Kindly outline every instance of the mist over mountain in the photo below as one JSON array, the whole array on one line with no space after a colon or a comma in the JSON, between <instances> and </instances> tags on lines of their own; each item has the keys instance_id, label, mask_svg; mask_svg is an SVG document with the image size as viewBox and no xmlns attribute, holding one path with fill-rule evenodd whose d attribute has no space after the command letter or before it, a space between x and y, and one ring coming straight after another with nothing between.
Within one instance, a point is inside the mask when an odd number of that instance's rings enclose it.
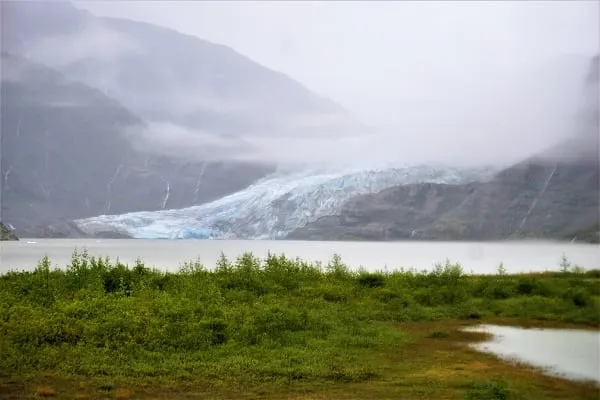
<instances>
[{"instance_id":1,"label":"mist over mountain","mask_svg":"<svg viewBox=\"0 0 600 400\"><path fill-rule=\"evenodd\" d=\"M15 226L18 233L35 236L46 233L47 221L68 220L101 214L186 207L212 200L241 189L274 170L276 165L245 138L256 131L265 139L275 135L319 134L318 129L342 121L345 133L350 128L346 124L363 129L340 106L311 92L290 78L262 66L228 48L157 26L133 21L96 17L65 2L26 2L6 1L1 3L2 77L2 218ZM327 134L335 134L335 130L327 129Z\"/></svg>"},{"instance_id":2,"label":"mist over mountain","mask_svg":"<svg viewBox=\"0 0 600 400\"><path fill-rule=\"evenodd\" d=\"M197 133L226 135L239 137L252 134L271 135L314 135L348 134L351 130L358 132L364 128L337 104L312 92L289 77L260 65L230 48L155 25L131 20L95 16L68 3L58 2L8 2L3 2L3 30L9 33L2 38L4 51L16 53L49 66L106 94L117 99L128 109L144 118L149 124L166 122L185 130L191 135ZM164 138L169 136L168 125L160 124Z\"/></svg>"},{"instance_id":3,"label":"mist over mountain","mask_svg":"<svg viewBox=\"0 0 600 400\"><path fill-rule=\"evenodd\" d=\"M264 67L228 47L149 23L95 15L83 9L87 3L3 1L2 48L53 68L114 98L146 122L143 128L130 131L133 143L142 151L194 161L217 161L230 160L310 167L317 166L366 167L427 163L483 165L509 165L568 135L579 94L576 89L587 67L586 57L565 54L524 67L496 68L465 59L460 69L454 61L432 63L435 53L411 47L404 57L404 68L378 76L363 77L363 84L385 82L388 93L394 93L393 111L386 111L398 121L393 125L387 125L376 118L366 127L335 102L313 92L284 74ZM371 101L370 108L390 109L390 101ZM372 42L373 47L390 47L387 53L399 52L382 42ZM356 83L339 78L349 86ZM339 68L347 67L341 58Z\"/></svg>"},{"instance_id":4,"label":"mist over mountain","mask_svg":"<svg viewBox=\"0 0 600 400\"><path fill-rule=\"evenodd\" d=\"M153 210L197 204L217 198L247 185L271 170L269 165L248 165L198 162L186 163L168 158L140 153L127 136L127 129L143 126L144 121L99 91L68 79L58 72L16 56L2 53L1 106L1 166L2 176L0 197L2 219L14 225L19 234L36 236L42 234L39 225L57 219L71 219L113 212L118 213L139 210ZM231 177L224 181L223 176Z\"/></svg>"}]
</instances>

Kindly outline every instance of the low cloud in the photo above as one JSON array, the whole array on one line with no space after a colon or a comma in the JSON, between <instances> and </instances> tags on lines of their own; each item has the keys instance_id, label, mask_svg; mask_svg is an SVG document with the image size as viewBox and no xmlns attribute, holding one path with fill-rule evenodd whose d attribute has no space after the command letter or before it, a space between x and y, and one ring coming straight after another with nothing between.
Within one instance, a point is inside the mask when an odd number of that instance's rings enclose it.
<instances>
[{"instance_id":1,"label":"low cloud","mask_svg":"<svg viewBox=\"0 0 600 400\"><path fill-rule=\"evenodd\" d=\"M527 62L506 57L520 41L504 28L480 40L473 29L485 30L483 25L471 27L471 34L460 36L453 29L467 25L446 20L447 28L457 36L445 45L445 59L439 52L444 31L435 31L436 23L414 22L414 40L403 34L397 48L390 48L383 32L367 41L376 52L369 58L354 48L364 42L338 41L341 49L347 47L351 62L336 61L336 74L329 74L327 80L346 90L347 96L338 100L363 114L366 127L355 121L349 114L323 106L324 112L312 109L301 93L282 86L258 83L243 70L221 71L217 64L199 74L197 68L184 69L184 77L167 61L155 69L157 78L146 91L143 83L124 84L119 59L126 55L152 51L152 47L142 48L131 35L124 35L92 17L81 33L43 38L27 44L27 56L53 67L76 66L80 60L96 61L84 69L85 81L120 101L127 107L149 120L143 129L135 128L126 132L139 149L187 159L212 161L231 160L314 166L390 166L411 163L428 163L474 165L488 164L505 165L527 158L584 129L597 131L597 126L582 126L578 113L584 105L584 80L591 60L580 56L561 56L558 49L554 58L538 56ZM128 65L131 80L147 60L143 57ZM302 60L316 68L321 59L306 57ZM510 37L497 46L492 39L506 33ZM9 69L2 79L16 79L19 73ZM460 18L457 22L472 21L469 11ZM393 54L395 62L388 67L384 61ZM352 17L361 22L362 13L353 13ZM490 24L498 20L486 11ZM462 52L452 50L461 42ZM161 55L151 54L158 64ZM345 71L350 64L357 69Z\"/></svg>"},{"instance_id":2,"label":"low cloud","mask_svg":"<svg viewBox=\"0 0 600 400\"><path fill-rule=\"evenodd\" d=\"M2 52L1 62L1 66L0 70L2 82L11 83L15 83L22 82L26 77L26 72L23 68L21 63L17 62L19 61L15 56L3 53Z\"/></svg>"},{"instance_id":3,"label":"low cloud","mask_svg":"<svg viewBox=\"0 0 600 400\"><path fill-rule=\"evenodd\" d=\"M82 31L75 34L56 35L38 39L26 44L25 56L29 59L38 60L48 66L56 68L66 66L90 59L96 59L105 62L115 61L124 55L142 51L142 47L131 38L105 26L100 20L94 20L88 24L85 24Z\"/></svg>"},{"instance_id":4,"label":"low cloud","mask_svg":"<svg viewBox=\"0 0 600 400\"><path fill-rule=\"evenodd\" d=\"M585 58L586 62L555 66L551 65L541 71L473 79L473 83L482 83L476 87L465 86L464 92L445 93L445 98L426 93L413 104L407 106L416 113L398 126L368 130L339 129L344 121L335 117L314 115L289 117L281 116L281 128L261 131L239 131L234 135L224 135L218 132L192 130L170 122L149 124L145 130L137 132L135 138L148 149L170 155L200 160L231 160L274 163L284 165L359 167L393 166L418 163L462 165L509 165L546 150L562 140L585 131L598 130L597 126L583 125L579 113L583 108L588 107L590 87L584 84L589 62ZM328 129L328 124L337 129Z\"/></svg>"},{"instance_id":5,"label":"low cloud","mask_svg":"<svg viewBox=\"0 0 600 400\"><path fill-rule=\"evenodd\" d=\"M139 151L146 152L193 161L221 161L231 159L243 159L245 154L248 160L257 160L257 156L252 154L253 148L238 137L226 136L205 131L194 130L169 122L152 122L139 126L133 126L126 128L125 132L127 136Z\"/></svg>"}]
</instances>

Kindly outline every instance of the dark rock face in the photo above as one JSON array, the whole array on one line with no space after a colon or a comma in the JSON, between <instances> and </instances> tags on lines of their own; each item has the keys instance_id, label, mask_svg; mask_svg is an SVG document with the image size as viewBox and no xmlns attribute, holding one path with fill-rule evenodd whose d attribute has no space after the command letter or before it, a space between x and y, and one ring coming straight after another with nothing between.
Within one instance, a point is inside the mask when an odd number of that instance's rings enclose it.
<instances>
[{"instance_id":1,"label":"dark rock face","mask_svg":"<svg viewBox=\"0 0 600 400\"><path fill-rule=\"evenodd\" d=\"M17 236L13 233L11 229L10 229L1 222L0 223L0 241L14 241L19 240Z\"/></svg>"},{"instance_id":2,"label":"dark rock face","mask_svg":"<svg viewBox=\"0 0 600 400\"><path fill-rule=\"evenodd\" d=\"M438 223L444 225L444 232L461 239L486 240L528 236L555 238L561 238L569 232L585 228L598 220L598 166L586 164L547 164L527 163L509 169L500 174L491 182L483 185L471 195L466 198L460 207L440 216ZM425 228L424 232L431 234L435 233L435 226Z\"/></svg>"},{"instance_id":3,"label":"dark rock face","mask_svg":"<svg viewBox=\"0 0 600 400\"><path fill-rule=\"evenodd\" d=\"M355 197L346 203L340 215L324 217L293 232L288 238L293 239L336 240L386 240L419 238L422 233L414 231L418 228L434 223L437 216L458 206L470 192L473 192L480 184L458 185L426 183L408 185L390 188L375 194L359 196Z\"/></svg>"},{"instance_id":4,"label":"dark rock face","mask_svg":"<svg viewBox=\"0 0 600 400\"><path fill-rule=\"evenodd\" d=\"M599 222L599 176L597 164L563 164L559 163L541 164L527 162L505 170L489 182L467 185L420 184L391 188L373 195L359 196L349 201L338 216L324 217L294 232L287 237L293 239L328 240L358 239L363 240L387 240L410 239L433 240L491 240L530 236L563 239L571 232L581 231Z\"/></svg>"}]
</instances>

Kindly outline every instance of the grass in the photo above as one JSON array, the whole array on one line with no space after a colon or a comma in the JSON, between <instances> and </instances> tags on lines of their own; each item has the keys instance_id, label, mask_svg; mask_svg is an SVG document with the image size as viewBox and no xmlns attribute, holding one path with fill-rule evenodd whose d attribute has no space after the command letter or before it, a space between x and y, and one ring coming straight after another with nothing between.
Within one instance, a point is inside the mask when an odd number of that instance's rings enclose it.
<instances>
[{"instance_id":1,"label":"grass","mask_svg":"<svg viewBox=\"0 0 600 400\"><path fill-rule=\"evenodd\" d=\"M0 279L0 398L229 398L355 398L539 399L552 398L575 399L598 398L598 386L546 376L533 369L513 365L470 349L465 343L485 339L483 334L462 332L462 328L482 321L523 325L574 326L597 329L600 322L600 273L573 267L564 259L559 273L507 275L501 266L495 276L466 275L458 264L445 263L428 272L405 271L383 272L351 271L337 255L326 267L272 254L262 261L247 253L232 262L222 256L213 272L196 263L186 263L176 274L147 269L140 260L132 268L106 259L95 259L84 253L75 253L66 269L51 269L51 261L44 257L33 272L6 272Z\"/></svg>"}]
</instances>

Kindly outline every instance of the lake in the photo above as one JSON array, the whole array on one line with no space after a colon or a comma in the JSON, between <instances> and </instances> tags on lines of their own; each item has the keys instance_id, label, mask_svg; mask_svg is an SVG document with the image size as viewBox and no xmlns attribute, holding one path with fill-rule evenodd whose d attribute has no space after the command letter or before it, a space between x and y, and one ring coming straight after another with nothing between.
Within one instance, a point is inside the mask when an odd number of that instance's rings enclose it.
<instances>
[{"instance_id":1,"label":"lake","mask_svg":"<svg viewBox=\"0 0 600 400\"><path fill-rule=\"evenodd\" d=\"M568 329L528 329L504 326L486 325L482 325L464 330L468 331L487 332L493 335L493 339L489 341L471 345L481 351L490 352L506 359L521 361L541 368L547 373L577 380L593 380L600 383L600 332L595 331Z\"/></svg>"},{"instance_id":2,"label":"lake","mask_svg":"<svg viewBox=\"0 0 600 400\"><path fill-rule=\"evenodd\" d=\"M587 269L600 268L600 245L528 241L520 242L339 242L293 241L227 240L154 240L132 239L25 239L15 242L0 242L0 273L13 269L33 269L43 255L48 255L53 265L63 267L69 263L73 250L86 248L91 255L109 257L131 265L139 257L149 266L154 266L162 270L176 271L182 262L199 259L208 268L213 267L221 252L233 259L247 251L253 252L256 256L263 257L270 251L277 254L284 253L289 257L299 257L305 260L327 263L335 253L340 254L344 262L353 268L364 267L369 270L406 268L429 269L437 262L443 262L447 259L461 263L466 272L485 273L495 273L501 262L509 273L534 271L559 270L563 254L574 264L578 264Z\"/></svg>"}]
</instances>

